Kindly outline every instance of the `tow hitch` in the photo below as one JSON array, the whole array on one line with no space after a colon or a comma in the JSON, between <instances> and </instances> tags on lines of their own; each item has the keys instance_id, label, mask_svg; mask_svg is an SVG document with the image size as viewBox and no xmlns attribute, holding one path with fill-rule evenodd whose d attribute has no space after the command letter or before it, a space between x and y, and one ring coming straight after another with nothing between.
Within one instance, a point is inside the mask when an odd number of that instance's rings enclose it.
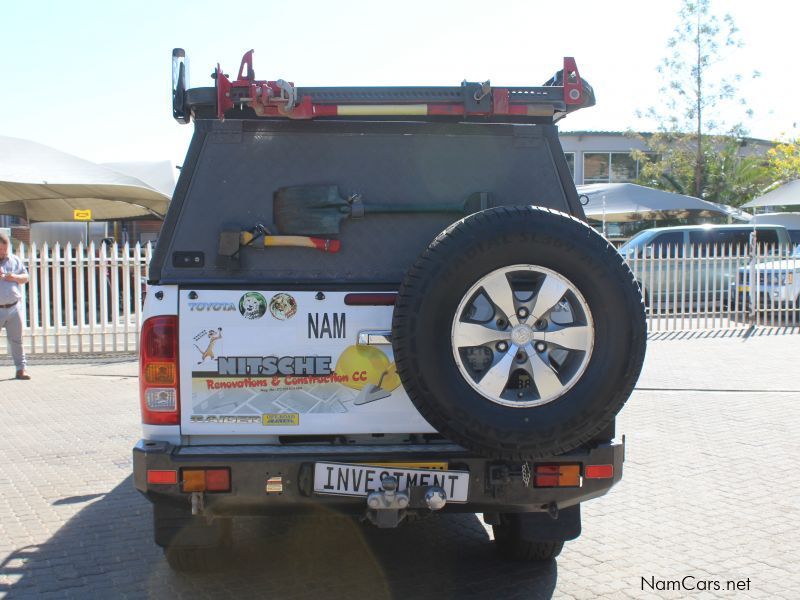
<instances>
[{"instance_id":1,"label":"tow hitch","mask_svg":"<svg viewBox=\"0 0 800 600\"><path fill-rule=\"evenodd\" d=\"M382 491L371 492L367 497L367 507L366 518L379 528L395 528L407 515L407 510L410 500L408 493L397 491L398 482L396 477L390 475L381 479ZM447 501L445 491L440 486L430 486L425 490L424 499L425 503L431 511L437 511L444 507Z\"/></svg>"}]
</instances>

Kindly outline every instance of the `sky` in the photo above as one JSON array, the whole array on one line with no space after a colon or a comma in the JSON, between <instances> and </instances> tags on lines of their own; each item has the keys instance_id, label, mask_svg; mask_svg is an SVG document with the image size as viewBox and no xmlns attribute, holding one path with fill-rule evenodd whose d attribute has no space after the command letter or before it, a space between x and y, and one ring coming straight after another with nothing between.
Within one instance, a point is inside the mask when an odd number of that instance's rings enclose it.
<instances>
[{"instance_id":1,"label":"sky","mask_svg":"<svg viewBox=\"0 0 800 600\"><path fill-rule=\"evenodd\" d=\"M96 162L168 160L181 165L193 128L175 123L170 113L171 48L184 47L190 60L190 86L214 85L209 75L217 62L233 77L244 52L254 48L254 69L258 79L285 79L299 86L332 85L459 85L462 80L479 81L490 79L493 85L540 85L561 66L563 56L575 56L581 75L594 87L598 105L571 115L559 123L561 130L654 130L656 123L635 116L638 111L663 104L657 67L667 52L667 42L677 24L680 0L623 0L558 2L489 0L380 2L262 0L258 2L83 0L62 1L0 0L0 54L4 60L0 99L0 135L27 138ZM768 139L794 134L800 86L794 47L800 3L777 0L714 0L714 12L732 14L745 47L729 51L715 70L743 75L738 89L755 113L750 120L735 106L719 115L729 122L743 121L751 136ZM750 76L755 69L762 73L756 80Z\"/></svg>"}]
</instances>

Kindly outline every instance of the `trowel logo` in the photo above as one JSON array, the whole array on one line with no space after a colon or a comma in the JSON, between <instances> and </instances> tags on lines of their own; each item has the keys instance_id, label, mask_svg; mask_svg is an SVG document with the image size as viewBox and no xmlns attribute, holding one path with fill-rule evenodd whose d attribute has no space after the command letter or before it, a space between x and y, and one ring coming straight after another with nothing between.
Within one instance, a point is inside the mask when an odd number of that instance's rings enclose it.
<instances>
[{"instance_id":1,"label":"trowel logo","mask_svg":"<svg viewBox=\"0 0 800 600\"><path fill-rule=\"evenodd\" d=\"M267 302L264 296L257 292L246 292L241 298L239 302L239 311L245 318L253 320L261 318L266 313L267 307Z\"/></svg>"}]
</instances>

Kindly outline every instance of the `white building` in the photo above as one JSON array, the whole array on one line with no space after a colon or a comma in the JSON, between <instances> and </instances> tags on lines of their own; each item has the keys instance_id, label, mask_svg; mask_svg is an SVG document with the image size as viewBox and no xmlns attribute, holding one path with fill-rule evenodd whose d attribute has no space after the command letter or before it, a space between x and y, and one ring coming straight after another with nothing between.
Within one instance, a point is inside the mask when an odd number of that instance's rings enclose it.
<instances>
[{"instance_id":1,"label":"white building","mask_svg":"<svg viewBox=\"0 0 800 600\"><path fill-rule=\"evenodd\" d=\"M634 181L638 176L640 165L630 157L631 150L637 149L648 153L648 147L641 139L623 132L601 131L566 131L559 134L565 156L577 185L598 183L621 183ZM742 153L764 153L773 145L769 141L753 138L745 138Z\"/></svg>"}]
</instances>

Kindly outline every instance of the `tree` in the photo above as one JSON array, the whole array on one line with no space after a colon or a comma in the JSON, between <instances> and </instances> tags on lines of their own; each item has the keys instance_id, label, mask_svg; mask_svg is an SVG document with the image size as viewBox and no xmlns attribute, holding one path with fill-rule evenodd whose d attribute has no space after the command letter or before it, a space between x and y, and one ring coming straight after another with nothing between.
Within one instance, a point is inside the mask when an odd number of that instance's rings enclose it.
<instances>
[{"instance_id":1,"label":"tree","mask_svg":"<svg viewBox=\"0 0 800 600\"><path fill-rule=\"evenodd\" d=\"M703 136L700 145L702 174L701 172L702 188L699 194L695 191L697 157L695 135L659 132L645 138L649 149L655 153L656 159L650 154L636 150L632 154L640 163L638 183L652 187L693 195L714 202L737 206L761 194L763 190L773 179L767 160L763 155L743 153L743 147L747 142L739 130L734 130L731 135Z\"/></svg>"},{"instance_id":2,"label":"tree","mask_svg":"<svg viewBox=\"0 0 800 600\"><path fill-rule=\"evenodd\" d=\"M782 183L797 179L800 179L800 137L792 139L777 140L774 147L769 150L767 154L769 168L773 178L776 183Z\"/></svg>"},{"instance_id":3,"label":"tree","mask_svg":"<svg viewBox=\"0 0 800 600\"><path fill-rule=\"evenodd\" d=\"M660 108L651 107L645 114L659 122L659 133L649 138L650 146L664 164L649 170L651 177L653 171L661 167L667 182L660 182L661 187L681 187L684 192L700 197L708 196L709 163L720 145L719 135L725 131L725 123L706 116L722 104L737 100L746 110L746 102L736 97L736 82L742 78L738 75L730 78L719 75L719 67L726 57L725 50L743 47L732 16L726 14L721 19L711 12L711 0L683 0L679 14L679 22L668 42L669 53L657 68L666 82L660 91L664 100ZM741 138L744 132L739 124L727 130L730 135ZM745 114L752 116L748 109ZM720 166L714 165L712 171Z\"/></svg>"}]
</instances>

